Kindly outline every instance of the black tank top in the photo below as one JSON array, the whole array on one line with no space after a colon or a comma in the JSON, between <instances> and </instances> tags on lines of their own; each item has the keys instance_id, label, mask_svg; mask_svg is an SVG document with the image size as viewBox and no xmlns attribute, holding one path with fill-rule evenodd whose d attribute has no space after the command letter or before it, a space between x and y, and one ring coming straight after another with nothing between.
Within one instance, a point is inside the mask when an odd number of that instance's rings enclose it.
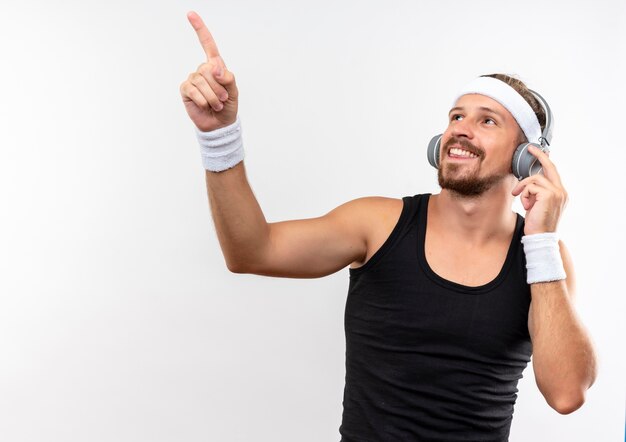
<instances>
[{"instance_id":1,"label":"black tank top","mask_svg":"<svg viewBox=\"0 0 626 442\"><path fill-rule=\"evenodd\" d=\"M390 441L508 441L519 378L530 360L532 349L527 323L530 303L530 289L526 282L525 258L520 243L525 219L518 215L514 234L503 267L495 279L483 286L469 287L446 280L434 273L426 261L424 247L429 195L403 197L403 207L399 220L385 243L362 267L350 270L350 283L345 312L346 370L342 423L339 429L343 442Z\"/></svg>"}]
</instances>

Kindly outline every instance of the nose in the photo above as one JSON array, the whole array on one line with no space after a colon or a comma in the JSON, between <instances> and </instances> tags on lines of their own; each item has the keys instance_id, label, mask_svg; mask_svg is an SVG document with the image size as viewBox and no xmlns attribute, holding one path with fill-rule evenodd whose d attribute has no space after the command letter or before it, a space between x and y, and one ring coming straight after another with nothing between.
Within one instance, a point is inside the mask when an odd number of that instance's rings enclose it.
<instances>
[{"instance_id":1,"label":"nose","mask_svg":"<svg viewBox=\"0 0 626 442\"><path fill-rule=\"evenodd\" d=\"M450 122L450 134L455 137L465 137L469 139L473 139L473 130L472 126L467 117L465 117L460 120Z\"/></svg>"}]
</instances>

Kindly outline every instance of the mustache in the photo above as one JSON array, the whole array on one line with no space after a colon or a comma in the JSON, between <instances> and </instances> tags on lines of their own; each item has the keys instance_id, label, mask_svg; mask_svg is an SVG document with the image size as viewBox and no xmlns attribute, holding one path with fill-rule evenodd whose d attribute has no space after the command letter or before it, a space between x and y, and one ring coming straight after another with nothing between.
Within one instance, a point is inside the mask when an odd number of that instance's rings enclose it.
<instances>
[{"instance_id":1,"label":"mustache","mask_svg":"<svg viewBox=\"0 0 626 442\"><path fill-rule=\"evenodd\" d=\"M484 156L484 150L472 144L464 138L460 138L452 136L444 145L443 148L444 152L449 152L450 146L457 145L464 149L480 157Z\"/></svg>"}]
</instances>

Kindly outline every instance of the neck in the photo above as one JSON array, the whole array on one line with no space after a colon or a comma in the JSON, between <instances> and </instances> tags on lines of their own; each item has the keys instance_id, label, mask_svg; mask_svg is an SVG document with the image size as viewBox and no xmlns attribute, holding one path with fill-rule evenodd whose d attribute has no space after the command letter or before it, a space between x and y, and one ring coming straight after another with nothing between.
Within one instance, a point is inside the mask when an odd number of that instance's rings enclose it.
<instances>
[{"instance_id":1,"label":"neck","mask_svg":"<svg viewBox=\"0 0 626 442\"><path fill-rule=\"evenodd\" d=\"M515 225L516 215L511 209L514 198L511 192L515 184L513 180L504 179L479 196L467 197L446 189L442 189L441 193L432 197L429 206L429 220L435 221L438 227L446 231L460 235L467 240L474 243L483 243L495 237L508 236Z\"/></svg>"}]
</instances>

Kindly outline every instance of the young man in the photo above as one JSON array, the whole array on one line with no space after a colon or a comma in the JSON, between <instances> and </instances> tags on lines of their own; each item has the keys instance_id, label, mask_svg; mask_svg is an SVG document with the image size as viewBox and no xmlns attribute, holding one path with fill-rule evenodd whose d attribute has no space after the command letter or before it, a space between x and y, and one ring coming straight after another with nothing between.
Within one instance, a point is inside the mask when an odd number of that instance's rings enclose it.
<instances>
[{"instance_id":1,"label":"young man","mask_svg":"<svg viewBox=\"0 0 626 442\"><path fill-rule=\"evenodd\" d=\"M211 35L197 14L188 14L208 59L181 86L181 94L201 144L209 200L219 240L228 267L232 272L298 278L321 277L350 266L351 281L346 308L346 379L343 420L340 430L343 441L386 440L507 440L519 381L532 353L537 385L551 407L565 415L582 406L586 391L595 381L596 363L592 344L573 307L574 279L572 265L564 245L556 237L557 225L568 198L555 166L544 152L531 146L528 151L540 161L544 172L518 181L512 172L512 159L520 142L540 139L543 110L522 83L502 75L476 79L459 95L450 112L449 125L441 138L438 171L441 194L402 198L362 198L347 203L316 219L267 223L246 179L237 110L238 92L233 74L226 68ZM525 219L511 210L514 198L519 195L526 212Z\"/></svg>"}]
</instances>

